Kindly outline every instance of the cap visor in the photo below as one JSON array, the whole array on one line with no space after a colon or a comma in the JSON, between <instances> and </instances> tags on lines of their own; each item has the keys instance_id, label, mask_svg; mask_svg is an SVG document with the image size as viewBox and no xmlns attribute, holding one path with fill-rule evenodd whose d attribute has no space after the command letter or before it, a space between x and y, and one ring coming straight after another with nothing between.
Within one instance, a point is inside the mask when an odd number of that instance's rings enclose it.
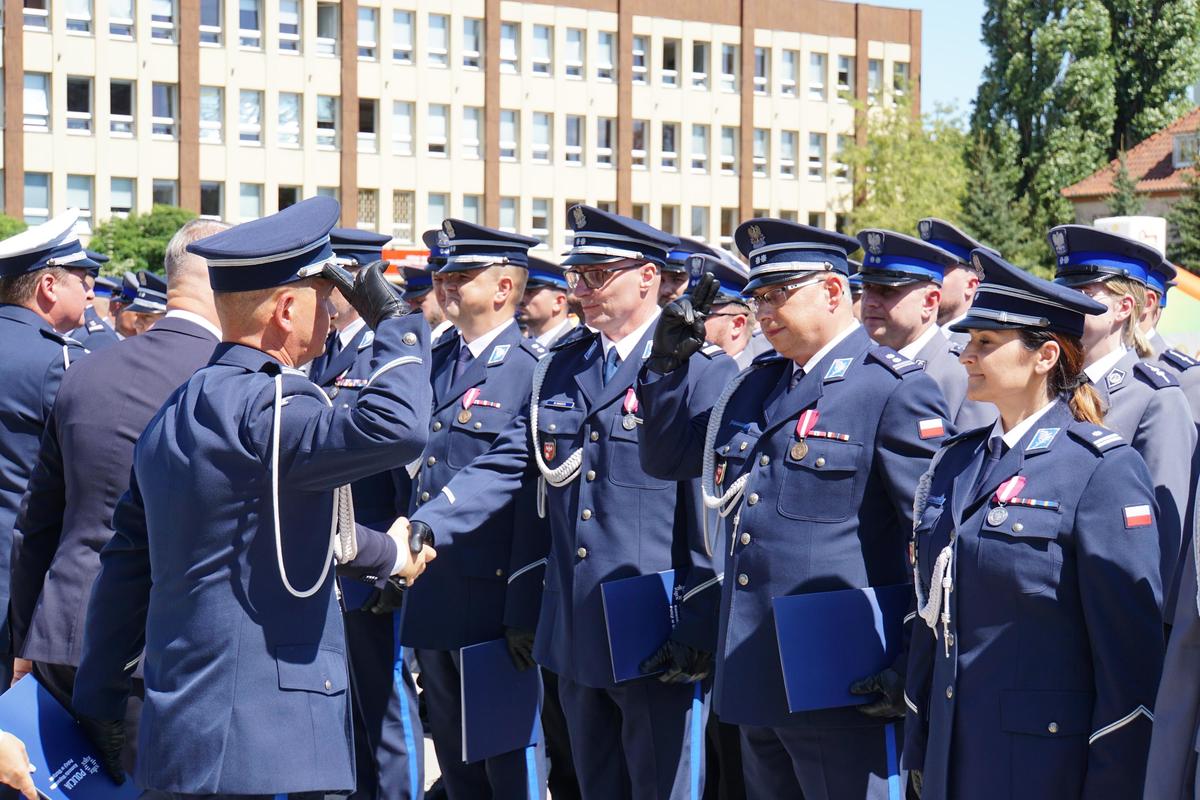
<instances>
[{"instance_id":1,"label":"cap visor","mask_svg":"<svg viewBox=\"0 0 1200 800\"><path fill-rule=\"evenodd\" d=\"M1072 273L1056 276L1053 283L1071 288L1075 288L1095 283L1101 283L1120 276L1110 273L1087 272L1085 273Z\"/></svg>"},{"instance_id":2,"label":"cap visor","mask_svg":"<svg viewBox=\"0 0 1200 800\"><path fill-rule=\"evenodd\" d=\"M965 333L971 330L1003 330L1024 328L1028 326L1015 323L1007 323L992 319L970 315L969 311L961 320L949 326L950 330L957 333Z\"/></svg>"},{"instance_id":3,"label":"cap visor","mask_svg":"<svg viewBox=\"0 0 1200 800\"><path fill-rule=\"evenodd\" d=\"M582 253L572 253L567 255L561 263L563 267L572 266L584 266L609 264L629 259L624 257Z\"/></svg>"},{"instance_id":4,"label":"cap visor","mask_svg":"<svg viewBox=\"0 0 1200 800\"><path fill-rule=\"evenodd\" d=\"M926 281L933 282L928 278L892 273L873 273L860 271L861 281L864 285L868 284L898 287Z\"/></svg>"}]
</instances>

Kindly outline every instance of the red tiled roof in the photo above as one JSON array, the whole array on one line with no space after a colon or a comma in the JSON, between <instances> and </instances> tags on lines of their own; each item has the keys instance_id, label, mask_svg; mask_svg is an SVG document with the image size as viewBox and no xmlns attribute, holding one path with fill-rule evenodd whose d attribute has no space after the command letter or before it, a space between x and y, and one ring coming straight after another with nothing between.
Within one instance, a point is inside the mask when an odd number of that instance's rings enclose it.
<instances>
[{"instance_id":1,"label":"red tiled roof","mask_svg":"<svg viewBox=\"0 0 1200 800\"><path fill-rule=\"evenodd\" d=\"M1175 169L1173 165L1174 138L1176 134L1194 132L1200 129L1200 108L1196 108L1164 129L1157 132L1128 151L1126 155L1127 168L1131 176L1137 179L1137 191L1146 194L1178 193L1186 188L1186 176L1196 173L1193 167ZM1119 170L1119 160L1113 160L1109 164L1081 181L1062 190L1062 196L1072 199L1087 199L1107 196L1113 193L1113 181Z\"/></svg>"}]
</instances>

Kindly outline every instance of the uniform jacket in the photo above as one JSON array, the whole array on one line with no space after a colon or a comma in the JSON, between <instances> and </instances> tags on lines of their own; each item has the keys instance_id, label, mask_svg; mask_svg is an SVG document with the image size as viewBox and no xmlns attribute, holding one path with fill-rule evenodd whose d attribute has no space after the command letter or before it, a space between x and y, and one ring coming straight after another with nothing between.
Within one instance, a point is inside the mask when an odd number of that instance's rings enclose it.
<instances>
[{"instance_id":1,"label":"uniform jacket","mask_svg":"<svg viewBox=\"0 0 1200 800\"><path fill-rule=\"evenodd\" d=\"M128 488L135 441L169 395L209 360L218 339L193 321L168 316L144 334L81 361L63 377L17 523L23 541L13 564L10 617L16 654L33 661L78 666L88 599L100 563L99 552L112 535L111 518L118 499ZM98 413L98 401L103 404L104 413Z\"/></svg>"},{"instance_id":2,"label":"uniform jacket","mask_svg":"<svg viewBox=\"0 0 1200 800\"><path fill-rule=\"evenodd\" d=\"M913 359L924 365L925 370L939 386L946 400L950 419L957 430L966 430L992 423L997 417L997 411L992 404L967 400L967 373L959 359L963 347L951 342L939 329Z\"/></svg>"},{"instance_id":3,"label":"uniform jacket","mask_svg":"<svg viewBox=\"0 0 1200 800\"><path fill-rule=\"evenodd\" d=\"M987 439L1000 433L989 426L959 437L946 448L917 497L914 542L921 592L928 590L935 561L955 530L949 637L938 619L934 631L920 618L914 622L907 679L906 766L924 770L924 798L1120 799L1139 798L1163 648L1155 503L1149 472L1137 452L1108 429L1074 420L1065 402L1059 401L1005 454L976 492L972 491L987 456ZM1016 475L1027 482L1002 511L996 498L998 487Z\"/></svg>"},{"instance_id":4,"label":"uniform jacket","mask_svg":"<svg viewBox=\"0 0 1200 800\"><path fill-rule=\"evenodd\" d=\"M38 456L40 441L47 424L60 383L67 368L87 352L75 341L56 332L38 315L22 306L3 304L0 308L0 390L0 536L0 608L6 608L9 600L10 574L12 553L19 549L19 534L13 531L20 504ZM7 619L0 635L0 643L7 647Z\"/></svg>"},{"instance_id":5,"label":"uniform jacket","mask_svg":"<svg viewBox=\"0 0 1200 800\"><path fill-rule=\"evenodd\" d=\"M79 342L88 350L93 352L117 343L121 339L109 324L101 319L93 306L89 306L85 309L84 318L84 325L70 332L70 337Z\"/></svg>"},{"instance_id":6,"label":"uniform jacket","mask_svg":"<svg viewBox=\"0 0 1200 800\"><path fill-rule=\"evenodd\" d=\"M429 570L405 596L401 643L415 648L451 650L504 636L505 620L532 631L536 624L549 537L548 523L537 516L537 474L531 472L511 501L472 532L438 541L438 570ZM414 484L410 511L414 513L434 497L442 494L457 472L485 453L515 416L528 408L532 373L545 348L523 335L514 321L476 358L471 361L457 380L451 381L462 339L456 336L441 341L432 354L433 401L431 431ZM442 527L435 516L424 520L437 532ZM469 409L463 409L472 389L479 390ZM527 608L507 608L510 589L514 604L525 603Z\"/></svg>"},{"instance_id":7,"label":"uniform jacket","mask_svg":"<svg viewBox=\"0 0 1200 800\"><path fill-rule=\"evenodd\" d=\"M694 647L712 649L717 595L712 565L700 540L700 505L694 480L679 483L650 476L639 466L638 441L644 436L657 437L660 431L641 423L641 410L627 424L625 402L644 358L648 355L653 333L651 325L606 386L602 382L603 349L599 333L586 329L553 349L537 401L538 450L550 469L559 467L576 449L583 449L579 476L562 487L547 486L546 504L552 537L534 651L536 661L569 680L599 689L613 686L600 586L607 581L674 569L684 597L673 637ZM517 414L488 451L450 481L454 512L446 492L418 510L413 518L430 522L441 542L445 530L453 537L480 527L496 506L502 507L528 477L532 460L529 410ZM698 410L712 402L735 372L733 361L712 346L692 356L688 393Z\"/></svg>"},{"instance_id":8,"label":"uniform jacket","mask_svg":"<svg viewBox=\"0 0 1200 800\"><path fill-rule=\"evenodd\" d=\"M138 785L187 794L266 794L353 789L354 773L343 624L334 596L329 554L334 488L416 458L425 444L430 397L428 327L419 315L382 321L375 336L373 374L352 407L330 406L328 398L297 370L285 369L265 352L223 342L206 365L168 399L136 444L132 483L114 514L114 536L101 553L101 570L94 587L74 696L76 711L100 718L119 718L127 688L123 670L145 641L145 696L139 742ZM284 564L294 590L314 593L303 599L286 590L277 560L273 513L278 509ZM272 500L272 439L278 436L278 504ZM283 402L274 402L281 381Z\"/></svg>"},{"instance_id":9,"label":"uniform jacket","mask_svg":"<svg viewBox=\"0 0 1200 800\"><path fill-rule=\"evenodd\" d=\"M947 429L945 400L933 380L915 363L873 343L860 326L839 343L788 393L794 362L774 354L762 357L745 373L725 408L715 442L720 490L748 474L739 511L727 517L725 534L714 545L725 560L714 692L715 709L723 721L751 726L867 726L881 723L851 708L789 714L780 665L771 599L779 596L905 583L910 579L905 554L914 488ZM638 381L648 428L656 432L641 450L642 463L650 474L674 480L699 475L711 406L689 414L686 368L660 377L646 370ZM797 419L804 410L814 408L821 414L814 430L834 436L806 438L807 452L798 459L792 455ZM866 676L846 675L847 685Z\"/></svg>"}]
</instances>

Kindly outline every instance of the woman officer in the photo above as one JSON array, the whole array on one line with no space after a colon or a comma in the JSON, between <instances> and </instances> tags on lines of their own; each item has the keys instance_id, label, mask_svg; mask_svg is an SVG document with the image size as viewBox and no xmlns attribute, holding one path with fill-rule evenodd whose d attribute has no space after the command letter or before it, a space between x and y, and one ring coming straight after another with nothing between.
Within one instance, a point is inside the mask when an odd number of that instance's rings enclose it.
<instances>
[{"instance_id":1,"label":"woman officer","mask_svg":"<svg viewBox=\"0 0 1200 800\"><path fill-rule=\"evenodd\" d=\"M914 511L913 561L919 614L913 625L905 699L908 706L904 760L926 800L1011 798L1055 800L1140 797L1164 645L1160 611L1159 545L1153 484L1143 459L1118 434L1100 426L1099 398L1083 374L1082 336L1085 315L1102 314L1105 306L1083 294L1024 273L988 251L975 250L971 258L986 274L969 312L954 328L972 336L961 358L969 375L968 398L997 405L998 423L949 440L918 489Z\"/></svg>"}]
</instances>

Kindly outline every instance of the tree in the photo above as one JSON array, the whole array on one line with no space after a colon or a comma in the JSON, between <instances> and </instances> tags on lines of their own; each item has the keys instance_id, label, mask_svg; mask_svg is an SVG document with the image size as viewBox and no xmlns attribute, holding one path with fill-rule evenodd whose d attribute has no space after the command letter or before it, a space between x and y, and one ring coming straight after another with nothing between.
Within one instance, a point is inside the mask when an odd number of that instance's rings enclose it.
<instances>
[{"instance_id":1,"label":"tree","mask_svg":"<svg viewBox=\"0 0 1200 800\"><path fill-rule=\"evenodd\" d=\"M0 239L4 239L26 230L28 226L23 220L11 217L0 213Z\"/></svg>"},{"instance_id":2,"label":"tree","mask_svg":"<svg viewBox=\"0 0 1200 800\"><path fill-rule=\"evenodd\" d=\"M932 216L955 220L961 209L967 174L963 158L964 134L947 109L938 109L933 115L915 116L908 100L889 108L872 108L868 115L868 131L865 145L852 143L838 156L853 176L854 207L849 216L851 230L876 227L912 233L921 218Z\"/></svg>"},{"instance_id":3,"label":"tree","mask_svg":"<svg viewBox=\"0 0 1200 800\"><path fill-rule=\"evenodd\" d=\"M1109 202L1109 213L1113 216L1136 216L1142 212L1144 205L1142 197L1137 191L1137 180L1132 177L1128 169L1126 161L1126 153L1122 150L1118 155L1119 166L1113 181L1114 193Z\"/></svg>"},{"instance_id":4,"label":"tree","mask_svg":"<svg viewBox=\"0 0 1200 800\"><path fill-rule=\"evenodd\" d=\"M112 260L105 265L104 274L116 274L143 269L159 272L163 266L166 247L170 239L179 228L197 215L184 209L165 205L155 205L148 214L132 214L124 218L112 218L97 226L90 243L92 248L108 254Z\"/></svg>"},{"instance_id":5,"label":"tree","mask_svg":"<svg viewBox=\"0 0 1200 800\"><path fill-rule=\"evenodd\" d=\"M1015 151L1015 137L1011 135L1001 138L999 155L993 152L981 135L977 135L973 144L966 155L969 175L961 216L961 221L966 231L983 243L999 251L1005 259L1028 270L1042 272L1041 247L1036 234L1027 226L1028 208L1026 203L1017 196L1015 187L1020 171L1011 154Z\"/></svg>"},{"instance_id":6,"label":"tree","mask_svg":"<svg viewBox=\"0 0 1200 800\"><path fill-rule=\"evenodd\" d=\"M1174 243L1169 247L1168 258L1174 263L1191 271L1200 273L1200 178L1191 174L1187 179L1188 185L1181 200L1173 206L1168 214L1168 222L1175 232Z\"/></svg>"}]
</instances>

